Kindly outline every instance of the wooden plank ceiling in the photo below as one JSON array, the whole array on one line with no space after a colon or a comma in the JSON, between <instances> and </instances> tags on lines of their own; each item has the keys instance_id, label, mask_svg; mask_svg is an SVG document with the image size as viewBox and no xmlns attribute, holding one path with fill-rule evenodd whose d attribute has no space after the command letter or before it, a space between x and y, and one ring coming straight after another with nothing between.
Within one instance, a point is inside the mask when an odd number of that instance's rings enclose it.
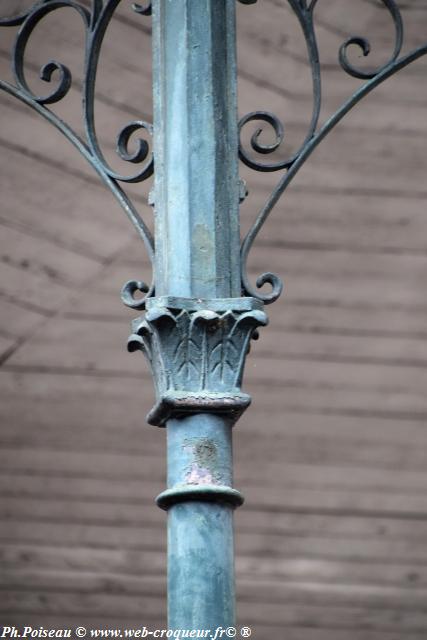
<instances>
[{"instance_id":1,"label":"wooden plank ceiling","mask_svg":"<svg viewBox=\"0 0 427 640\"><path fill-rule=\"evenodd\" d=\"M257 640L421 640L427 633L427 218L426 205L427 61L421 61L391 80L354 111L313 156L273 214L249 261L252 275L271 270L283 275L287 291L269 311L271 323L252 350L246 373L246 388L253 396L253 405L235 429L235 485L246 494L246 505L235 514L239 623L250 625ZM121 306L118 293L125 279L151 277L143 247L115 202L71 147L34 114L5 95L0 95L1 194L0 455L0 616L3 624L84 625L98 627L165 626L165 515L153 505L153 498L165 485L165 432L143 424L152 400L152 385L144 359L124 352L132 313ZM301 34L284 0L259 0L255 6L238 6L240 114L256 109L275 111L285 122L289 150L296 147L307 126L311 105L310 80ZM132 118L150 118L150 19L135 15L125 0L108 32L100 64L96 115L99 136L108 157L113 160L116 131ZM372 0L326 0L317 4L318 32L324 71L324 119L359 85L337 66L338 45L351 33L370 37L374 63L383 63L392 47L393 28L387 11ZM36 70L56 56L72 68L75 81L68 97L54 109L79 129L83 26L72 10L60 9L40 23L28 48L27 74L32 87L39 86ZM242 170L251 192L242 209L242 227L246 229L278 177ZM403 1L408 47L420 44L427 36L427 7L424 0ZM0 30L1 78L10 77L8 62L13 30ZM148 221L147 184L129 189Z\"/></svg>"}]
</instances>

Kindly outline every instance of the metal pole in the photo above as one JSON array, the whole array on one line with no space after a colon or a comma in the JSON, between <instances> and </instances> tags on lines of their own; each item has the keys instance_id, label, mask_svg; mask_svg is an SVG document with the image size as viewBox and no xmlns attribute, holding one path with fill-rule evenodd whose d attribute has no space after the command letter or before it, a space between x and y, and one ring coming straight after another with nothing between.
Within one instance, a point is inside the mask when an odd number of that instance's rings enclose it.
<instances>
[{"instance_id":1,"label":"metal pole","mask_svg":"<svg viewBox=\"0 0 427 640\"><path fill-rule=\"evenodd\" d=\"M156 259L155 268L156 296L167 296L166 307L182 314L183 298L190 315L201 311L205 313L210 301L240 296L239 237L239 202L235 38L235 0L155 0L153 4L154 100L154 118ZM158 504L168 510L168 624L171 629L205 629L235 625L234 563L233 558L233 507L242 501L240 494L232 488L231 420L228 416L196 410L167 420L168 460L168 489L158 499ZM198 375L199 362L191 363L191 344L188 340L188 361L182 363L191 378ZM195 320L195 329L204 332ZM193 358L200 359L203 353L196 353Z\"/></svg>"},{"instance_id":2,"label":"metal pole","mask_svg":"<svg viewBox=\"0 0 427 640\"><path fill-rule=\"evenodd\" d=\"M229 421L219 416L199 413L187 418L169 420L167 426L168 452L168 490L159 496L158 504L168 509L168 626L172 629L213 629L235 625L235 607L233 533L233 507L241 503L241 495L231 488L232 480L231 425Z\"/></svg>"},{"instance_id":3,"label":"metal pole","mask_svg":"<svg viewBox=\"0 0 427 640\"><path fill-rule=\"evenodd\" d=\"M155 177L155 238L156 242L155 269L156 295L209 299L240 296L240 264L237 107L236 97L235 0L155 0L153 4L153 77Z\"/></svg>"},{"instance_id":4,"label":"metal pole","mask_svg":"<svg viewBox=\"0 0 427 640\"><path fill-rule=\"evenodd\" d=\"M237 107L236 95L235 0L153 0L153 52L155 181L153 199L155 206L155 297L148 299L145 319L136 322L129 348L142 348L149 357L153 369L158 401L148 417L149 422L168 427L168 489L157 498L158 505L168 510L168 624L171 629L211 629L235 625L233 537L233 508L242 503L241 494L232 488L231 427L251 400L240 388L245 356L254 328L266 322L260 301L241 297Z\"/></svg>"}]
</instances>

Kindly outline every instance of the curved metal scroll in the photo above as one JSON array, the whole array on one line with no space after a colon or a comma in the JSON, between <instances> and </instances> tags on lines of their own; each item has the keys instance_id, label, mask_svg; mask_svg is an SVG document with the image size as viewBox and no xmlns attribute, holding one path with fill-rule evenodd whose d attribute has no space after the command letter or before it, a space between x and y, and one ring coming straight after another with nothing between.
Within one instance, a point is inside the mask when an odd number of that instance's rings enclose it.
<instances>
[{"instance_id":1,"label":"curved metal scroll","mask_svg":"<svg viewBox=\"0 0 427 640\"><path fill-rule=\"evenodd\" d=\"M324 138L361 99L392 75L427 53L427 43L405 55L401 56L403 40L403 19L395 0L380 0L391 16L395 30L394 49L387 62L380 67L370 71L357 68L349 60L348 51L351 46L358 46L365 57L369 55L371 48L368 39L358 36L348 38L339 49L338 61L342 69L350 76L367 81L319 128L319 116L321 104L321 79L320 64L314 22L314 10L318 0L286 0L298 19L306 42L312 74L313 96L313 106L312 115L305 138L297 151L287 158L273 163L263 162L251 156L240 141L239 156L243 163L255 170L265 172L284 170L285 172L270 195L243 241L241 249L241 266L242 288L244 293L262 300L266 304L274 302L280 296L283 286L281 279L274 273L264 273L256 280L256 286L259 290L266 282L272 287L268 293L261 293L250 283L247 273L247 262L249 253L255 239L273 208L301 167ZM252 136L250 142L251 149L258 154L267 155L277 151L284 141L284 126L275 114L263 111L247 113L240 121L239 126L240 133L247 123L252 121L266 122L272 129L275 136L274 142L268 145L260 142L262 128L258 128Z\"/></svg>"},{"instance_id":2,"label":"curved metal scroll","mask_svg":"<svg viewBox=\"0 0 427 640\"><path fill-rule=\"evenodd\" d=\"M107 28L116 9L121 0L91 0L90 7L76 0L39 0L29 9L16 16L0 19L0 27L19 27L12 53L12 70L15 84L0 80L0 89L15 97L38 113L57 128L74 146L99 175L104 183L111 191L144 241L150 260L154 263L154 240L150 231L119 182L132 183L143 181L152 175L154 162L150 147L145 138L138 139L135 152L130 150L130 142L136 132L143 132L152 136L152 125L142 120L136 120L128 123L117 135L117 154L123 160L140 166L139 170L129 175L120 174L111 168L103 155L96 133L94 109L96 78L100 51ZM29 87L24 69L26 47L37 25L49 14L63 8L71 8L81 17L86 38L83 89L83 111L86 135L84 139L45 105L57 103L69 93L73 76L67 66L55 60L48 61L40 70L40 78L51 86L50 91L42 95L35 95ZM143 309L147 298L154 294L154 285L148 286L139 280L128 283L122 294L123 302L134 308ZM151 14L151 2L143 4L135 3L132 8L135 12L145 15ZM146 295L141 299L133 298L137 290Z\"/></svg>"}]
</instances>

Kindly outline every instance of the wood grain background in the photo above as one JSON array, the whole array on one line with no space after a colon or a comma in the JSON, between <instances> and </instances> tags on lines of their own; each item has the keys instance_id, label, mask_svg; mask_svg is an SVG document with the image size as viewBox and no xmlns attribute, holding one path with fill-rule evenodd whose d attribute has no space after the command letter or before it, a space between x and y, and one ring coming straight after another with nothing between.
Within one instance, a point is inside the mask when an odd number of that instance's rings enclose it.
<instances>
[{"instance_id":1,"label":"wood grain background","mask_svg":"<svg viewBox=\"0 0 427 640\"><path fill-rule=\"evenodd\" d=\"M286 291L280 301L268 309L271 322L248 358L245 387L253 396L253 405L235 428L235 484L246 496L245 506L236 513L236 557L239 624L252 625L255 640L423 640L427 632L427 159L427 67L424 59L387 82L352 113L313 156L272 215L249 261L252 275L272 270L284 277ZM143 423L152 401L152 384L144 358L124 351L132 312L120 305L119 288L129 278L151 278L145 250L117 204L67 142L29 110L3 94L0 98L1 193L0 454L0 617L2 624L103 627L165 627L165 516L152 502L165 485L165 433ZM301 33L284 0L259 0L255 6L238 6L239 106L241 115L255 109L275 111L285 122L287 152L296 148L306 129L311 107L310 77ZM97 85L97 128L105 153L113 163L116 132L132 118L150 119L150 19L136 16L124 0L106 36ZM357 64L381 64L392 51L393 26L386 10L372 0L325 0L316 6L318 34L324 71L324 120L360 84L339 69L336 52L350 34L367 35L373 47L369 62L354 54ZM82 23L72 10L60 9L40 23L28 47L27 78L34 89L44 84L36 79L39 67L53 57L71 66L75 78L69 96L54 109L81 131ZM246 229L279 176L258 174L241 168L251 193L242 207L242 229ZM427 6L424 0L401 1L408 48L427 40ZM1 78L10 78L9 58L14 29L0 29ZM147 221L153 215L146 203L149 184L129 188ZM29 3L4 0L0 4L10 10Z\"/></svg>"}]
</instances>

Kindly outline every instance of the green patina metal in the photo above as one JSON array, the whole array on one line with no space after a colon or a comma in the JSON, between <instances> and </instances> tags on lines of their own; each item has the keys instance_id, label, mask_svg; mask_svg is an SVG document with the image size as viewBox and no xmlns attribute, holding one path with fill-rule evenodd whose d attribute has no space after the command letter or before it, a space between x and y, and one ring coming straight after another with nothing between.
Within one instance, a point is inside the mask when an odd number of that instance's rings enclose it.
<instances>
[{"instance_id":1,"label":"green patina metal","mask_svg":"<svg viewBox=\"0 0 427 640\"><path fill-rule=\"evenodd\" d=\"M157 498L157 504L168 511L168 624L171 629L228 627L235 624L233 540L233 509L244 500L232 486L232 425L251 400L240 389L245 357L254 329L267 321L260 302L249 298L241 299L239 212L240 188L237 163L238 153L235 35L235 1L189 0L153 0L154 105L154 138L156 161L154 196L156 231L155 281L157 298L150 300L145 318L135 324L129 348L142 348L148 356L156 379L157 403L148 420L167 427L168 447L168 489Z\"/></svg>"},{"instance_id":2,"label":"green patina metal","mask_svg":"<svg viewBox=\"0 0 427 640\"><path fill-rule=\"evenodd\" d=\"M153 18L153 70L154 126L140 119L129 123L117 134L117 151L122 160L140 165L138 172L123 176L112 169L103 155L96 135L94 102L97 68L103 37L121 0L39 0L17 15L0 17L0 27L20 27L11 54L13 83L0 80L0 89L32 108L65 135L110 189L142 237L155 270L151 287L137 280L126 283L121 294L125 304L135 309L146 309L145 316L134 321L128 347L130 351L141 350L147 356L155 381L156 401L147 422L167 428L168 456L167 488L156 501L168 514L168 612L170 629L213 629L235 625L233 541L233 509L244 501L232 479L232 426L251 401L241 389L243 372L250 341L267 321L262 304L275 301L283 288L279 276L269 272L260 275L254 289L246 273L246 263L253 241L283 192L322 140L360 100L390 76L427 53L427 43L401 56L404 23L396 0L380 0L395 28L394 48L388 61L374 69L359 68L349 61L349 48L356 47L367 57L371 48L365 37L349 37L339 48L338 61L344 72L363 81L360 88L320 127L321 69L314 22L317 0L282 0L296 16L307 46L313 85L313 113L301 146L290 156L268 162L264 157L281 149L285 129L276 115L266 111L251 112L237 122L235 0L158 0L133 6L133 11ZM79 14L86 38L83 92L84 136L76 132L47 107L67 96L73 78L67 66L52 59L41 68L40 77L50 86L44 96L32 93L24 68L25 51L32 32L47 15L66 7ZM240 246L239 203L248 193L238 174L238 158L256 171L281 171L279 180ZM154 134L155 186L149 198L155 213L155 240L120 183L141 182L154 173L154 161L148 143L140 138L135 152L127 147L134 132ZM275 135L274 143L262 143L260 127L251 137L249 151L239 141L239 131L250 121L269 125ZM253 5L257 0L239 0L242 4ZM266 284L272 285L268 293L259 290ZM146 294L143 299L134 297L137 290Z\"/></svg>"},{"instance_id":3,"label":"green patina metal","mask_svg":"<svg viewBox=\"0 0 427 640\"><path fill-rule=\"evenodd\" d=\"M232 488L232 419L213 414L199 413L185 418L170 419L167 424L168 460L168 489L157 498L157 504L168 511L168 605L169 627L174 628L215 628L221 626L231 626L235 624L234 600L233 521L233 509L244 501L238 490Z\"/></svg>"}]
</instances>

